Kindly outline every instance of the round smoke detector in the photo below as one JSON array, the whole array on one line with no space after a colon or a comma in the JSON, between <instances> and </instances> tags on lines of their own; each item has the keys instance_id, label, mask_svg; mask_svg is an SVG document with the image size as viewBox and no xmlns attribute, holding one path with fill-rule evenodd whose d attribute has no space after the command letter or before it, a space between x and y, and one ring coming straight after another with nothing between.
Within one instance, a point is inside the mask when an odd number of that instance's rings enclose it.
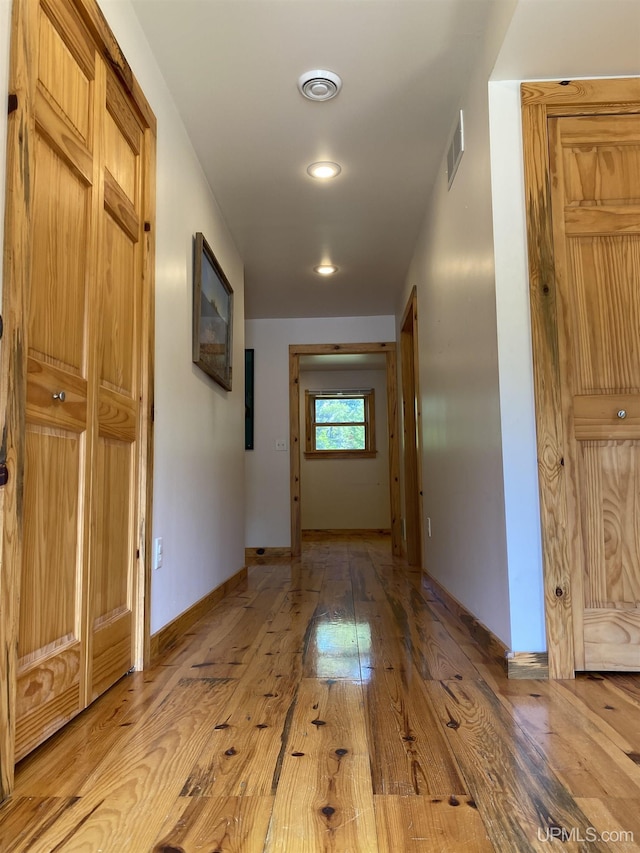
<instances>
[{"instance_id":1,"label":"round smoke detector","mask_svg":"<svg viewBox=\"0 0 640 853\"><path fill-rule=\"evenodd\" d=\"M298 87L303 96L311 100L318 101L326 101L336 96L340 91L342 84L341 78L336 74L327 70L312 70L301 75L298 81Z\"/></svg>"}]
</instances>

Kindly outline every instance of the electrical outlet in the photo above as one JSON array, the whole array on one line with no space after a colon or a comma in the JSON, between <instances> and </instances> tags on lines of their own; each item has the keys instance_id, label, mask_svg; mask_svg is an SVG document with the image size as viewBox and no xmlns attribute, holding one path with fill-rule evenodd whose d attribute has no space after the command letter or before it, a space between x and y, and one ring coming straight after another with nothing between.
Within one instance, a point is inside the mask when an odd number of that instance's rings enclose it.
<instances>
[{"instance_id":1,"label":"electrical outlet","mask_svg":"<svg viewBox=\"0 0 640 853\"><path fill-rule=\"evenodd\" d=\"M275 447L276 451L286 451L287 449L287 444L286 440L276 440L275 443Z\"/></svg>"},{"instance_id":2,"label":"electrical outlet","mask_svg":"<svg viewBox=\"0 0 640 853\"><path fill-rule=\"evenodd\" d=\"M154 544L153 559L154 569L157 570L161 568L163 564L163 539L160 537L154 539Z\"/></svg>"}]
</instances>

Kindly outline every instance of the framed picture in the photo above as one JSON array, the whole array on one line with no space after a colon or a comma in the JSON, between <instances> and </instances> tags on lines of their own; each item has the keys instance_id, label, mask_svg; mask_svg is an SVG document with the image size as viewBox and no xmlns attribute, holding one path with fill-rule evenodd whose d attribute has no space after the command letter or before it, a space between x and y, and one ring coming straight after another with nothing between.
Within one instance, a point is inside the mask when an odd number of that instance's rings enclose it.
<instances>
[{"instance_id":1,"label":"framed picture","mask_svg":"<svg viewBox=\"0 0 640 853\"><path fill-rule=\"evenodd\" d=\"M232 339L233 290L226 276L202 233L195 234L194 249L193 316L193 362L229 392L232 387L232 366L231 361Z\"/></svg>"}]
</instances>

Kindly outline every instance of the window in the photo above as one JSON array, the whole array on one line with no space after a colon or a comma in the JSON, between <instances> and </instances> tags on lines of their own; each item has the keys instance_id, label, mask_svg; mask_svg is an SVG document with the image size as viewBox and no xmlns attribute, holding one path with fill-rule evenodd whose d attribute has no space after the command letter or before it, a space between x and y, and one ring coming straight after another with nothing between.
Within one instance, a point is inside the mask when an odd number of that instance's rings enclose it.
<instances>
[{"instance_id":1,"label":"window","mask_svg":"<svg viewBox=\"0 0 640 853\"><path fill-rule=\"evenodd\" d=\"M306 440L305 457L343 458L348 457L372 457L376 455L375 442L374 393L373 389L352 391L306 391Z\"/></svg>"}]
</instances>

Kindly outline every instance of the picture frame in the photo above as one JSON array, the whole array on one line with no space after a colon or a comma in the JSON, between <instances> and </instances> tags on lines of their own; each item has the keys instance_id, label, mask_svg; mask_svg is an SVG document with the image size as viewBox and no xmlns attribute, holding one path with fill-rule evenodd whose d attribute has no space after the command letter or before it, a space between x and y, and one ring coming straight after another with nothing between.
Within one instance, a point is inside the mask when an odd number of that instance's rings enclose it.
<instances>
[{"instance_id":1,"label":"picture frame","mask_svg":"<svg viewBox=\"0 0 640 853\"><path fill-rule=\"evenodd\" d=\"M232 338L233 316L233 290L222 268L202 232L197 232L194 239L193 316L193 349L192 360L202 370L227 391L232 391Z\"/></svg>"}]
</instances>

